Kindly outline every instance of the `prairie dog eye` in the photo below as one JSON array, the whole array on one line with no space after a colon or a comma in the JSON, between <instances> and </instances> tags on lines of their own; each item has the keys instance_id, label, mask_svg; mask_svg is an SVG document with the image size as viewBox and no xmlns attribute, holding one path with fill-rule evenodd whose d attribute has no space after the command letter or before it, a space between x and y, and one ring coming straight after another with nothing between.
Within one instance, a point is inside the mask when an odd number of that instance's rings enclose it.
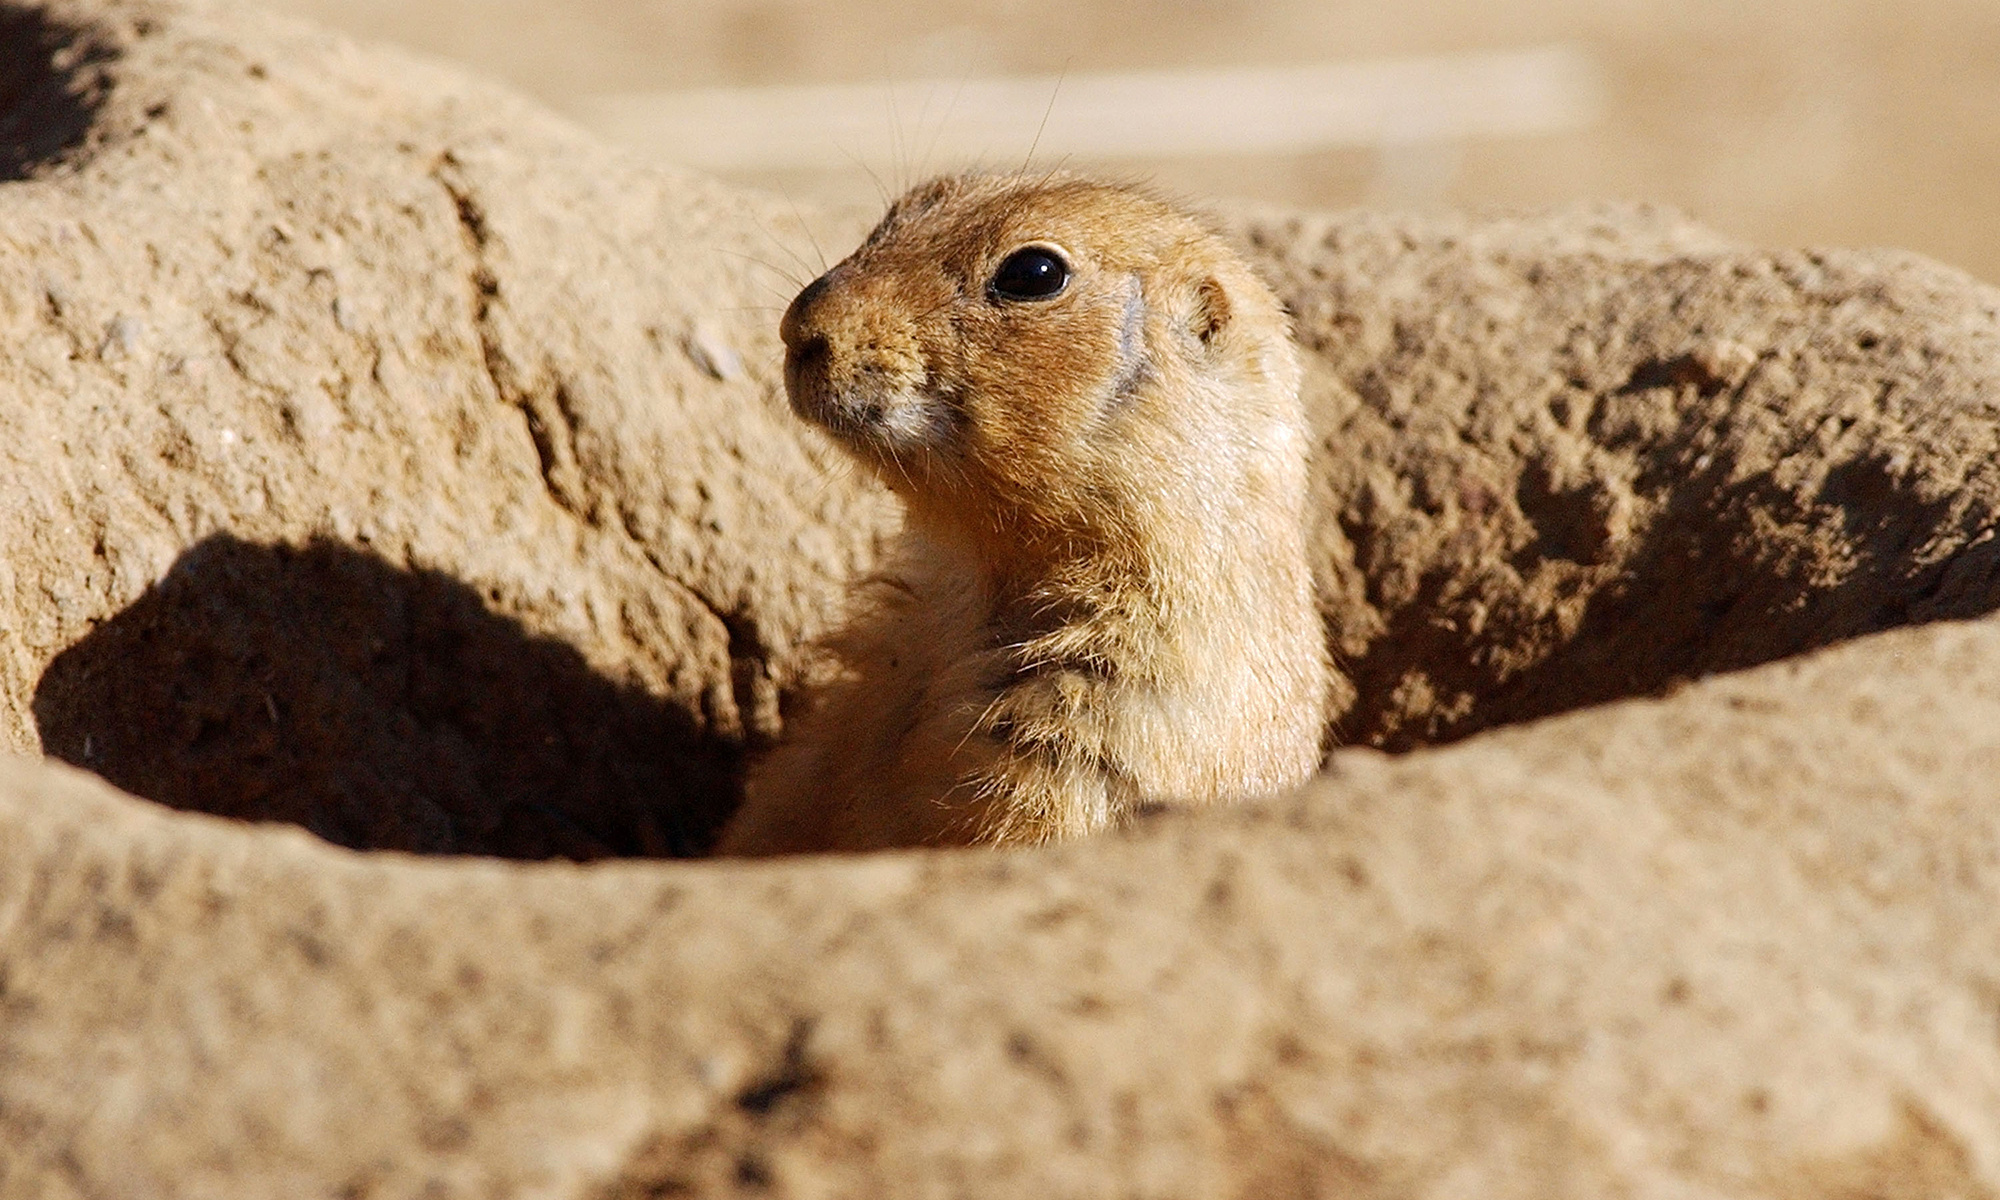
<instances>
[{"instance_id":1,"label":"prairie dog eye","mask_svg":"<svg viewBox=\"0 0 2000 1200\"><path fill-rule=\"evenodd\" d=\"M1034 301L1051 299L1065 291L1071 276L1070 266L1062 252L1050 245L1030 244L1014 251L1001 262L989 284L989 292L994 298L1010 301Z\"/></svg>"}]
</instances>

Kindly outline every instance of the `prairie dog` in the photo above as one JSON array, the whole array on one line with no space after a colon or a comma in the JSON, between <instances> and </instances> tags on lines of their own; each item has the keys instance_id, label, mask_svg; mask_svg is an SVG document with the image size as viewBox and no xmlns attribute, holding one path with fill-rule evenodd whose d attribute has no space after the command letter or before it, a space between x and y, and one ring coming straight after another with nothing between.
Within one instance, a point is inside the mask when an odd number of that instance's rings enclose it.
<instances>
[{"instance_id":1,"label":"prairie dog","mask_svg":"<svg viewBox=\"0 0 2000 1200\"><path fill-rule=\"evenodd\" d=\"M885 579L857 589L848 625L826 645L839 667L782 744L751 772L746 801L717 848L730 856L974 843L1041 843L1110 828L1145 803L1205 805L1276 793L1308 778L1319 764L1330 670L1304 543L1307 435L1298 395L1302 368L1280 303L1233 251L1192 219L1136 189L1060 175L940 177L901 196L856 252L801 290L781 319L787 393L796 414L829 433L903 500L906 525Z\"/></svg>"}]
</instances>

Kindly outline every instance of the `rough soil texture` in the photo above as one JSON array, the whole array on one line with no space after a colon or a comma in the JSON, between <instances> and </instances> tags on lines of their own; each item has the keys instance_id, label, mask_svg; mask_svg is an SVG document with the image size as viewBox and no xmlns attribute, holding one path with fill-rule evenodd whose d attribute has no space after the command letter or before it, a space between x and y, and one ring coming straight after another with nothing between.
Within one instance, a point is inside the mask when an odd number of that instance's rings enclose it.
<instances>
[{"instance_id":1,"label":"rough soil texture","mask_svg":"<svg viewBox=\"0 0 2000 1200\"><path fill-rule=\"evenodd\" d=\"M836 456L802 443L773 383L772 291L747 257L771 257L784 206L619 161L520 101L250 13L109 5L13 17L0 62L81 29L116 81L66 158L0 190L0 481L0 605L0 705L7 742L74 761L135 792L177 806L296 821L348 846L537 856L661 853L700 847L730 803L742 748L774 733L786 666L893 516L879 498L835 481ZM38 81L14 101L26 127L81 100Z\"/></svg>"},{"instance_id":2,"label":"rough soil texture","mask_svg":"<svg viewBox=\"0 0 2000 1200\"><path fill-rule=\"evenodd\" d=\"M1238 224L1296 314L1313 371L1307 390L1323 438L1318 473L1329 629L1356 693L1337 725L1341 742L1405 749L1732 670L1893 627L1979 616L2000 605L2000 544L1993 539L2000 491L2000 293L1912 256L1886 252L1761 252L1730 248L1660 214L1620 210L1529 220L1422 224L1361 216L1268 218Z\"/></svg>"},{"instance_id":3,"label":"rough soil texture","mask_svg":"<svg viewBox=\"0 0 2000 1200\"><path fill-rule=\"evenodd\" d=\"M776 390L773 262L859 233L864 216L810 213L619 156L501 91L229 5L94 1L0 8L0 733L20 756L0 762L0 1196L1593 1197L2000 1197L2000 631L2000 600L2000 293L1906 255L1748 251L1663 214L1621 209L1493 221L1222 213L1295 310L1312 362L1324 606L1346 684L1327 778L1280 804L1188 816L1063 849L775 863L519 862L355 851L582 859L696 854L731 807L744 755L775 735L810 640L894 523L893 508L790 419ZM39 749L161 804L313 830L173 813L27 756Z\"/></svg>"}]
</instances>

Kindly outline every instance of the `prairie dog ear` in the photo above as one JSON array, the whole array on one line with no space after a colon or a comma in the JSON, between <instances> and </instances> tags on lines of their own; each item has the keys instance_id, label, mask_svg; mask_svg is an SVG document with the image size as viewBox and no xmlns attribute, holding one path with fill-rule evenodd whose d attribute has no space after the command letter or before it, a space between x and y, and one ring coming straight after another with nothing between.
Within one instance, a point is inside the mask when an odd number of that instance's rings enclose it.
<instances>
[{"instance_id":1,"label":"prairie dog ear","mask_svg":"<svg viewBox=\"0 0 2000 1200\"><path fill-rule=\"evenodd\" d=\"M1189 319L1189 332L1205 347L1228 326L1233 316L1230 300L1220 281L1211 276L1202 279L1195 289L1194 304Z\"/></svg>"}]
</instances>

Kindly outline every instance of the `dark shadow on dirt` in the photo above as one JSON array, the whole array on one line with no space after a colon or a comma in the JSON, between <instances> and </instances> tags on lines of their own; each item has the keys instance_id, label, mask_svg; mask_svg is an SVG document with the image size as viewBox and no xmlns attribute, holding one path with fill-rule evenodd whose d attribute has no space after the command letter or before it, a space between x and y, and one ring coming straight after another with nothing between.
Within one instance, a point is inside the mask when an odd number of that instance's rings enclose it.
<instances>
[{"instance_id":1,"label":"dark shadow on dirt","mask_svg":"<svg viewBox=\"0 0 2000 1200\"><path fill-rule=\"evenodd\" d=\"M1980 617L2000 608L2000 559L1975 528L1948 530L1949 500L1925 500L1894 483L1881 460L1866 458L1836 466L1810 508L1763 476L1730 483L1697 477L1644 540L1623 578L1593 594L1579 631L1559 651L1481 704L1485 727L1547 715L1549 698L1560 696L1564 709L1662 692L1699 677L1745 669L1899 627ZM1924 562L1919 549L1939 534L1962 548L1940 561ZM1787 539L1771 536L1773 525L1800 532Z\"/></svg>"},{"instance_id":2,"label":"dark shadow on dirt","mask_svg":"<svg viewBox=\"0 0 2000 1200\"><path fill-rule=\"evenodd\" d=\"M62 160L84 143L111 84L110 66L118 54L97 31L57 23L41 10L0 3L0 182L23 179Z\"/></svg>"},{"instance_id":3,"label":"dark shadow on dirt","mask_svg":"<svg viewBox=\"0 0 2000 1200\"><path fill-rule=\"evenodd\" d=\"M1680 464L1642 485L1668 497L1662 512L1623 559L1617 576L1591 593L1576 632L1529 667L1497 683L1491 673L1493 631L1435 622L1449 578L1441 573L1424 579L1417 598L1397 611L1368 654L1349 664L1360 696L1335 728L1341 744L1369 744L1393 752L1452 742L1489 729L1633 697L1662 695L1693 679L1749 668L1893 628L1981 617L2000 609L2000 545L1983 510L1953 517L1950 498L1925 500L1897 476L1893 463L1876 454L1844 462L1829 471L1824 486L1808 504L1763 475L1731 481L1726 463L1699 470ZM1436 715L1429 724L1379 732L1383 713L1393 711L1392 691L1412 668L1422 671L1446 694L1470 693L1475 699L1466 711ZM1960 549L1940 559L1921 552L1934 538ZM1545 543L1527 557L1550 554Z\"/></svg>"},{"instance_id":4,"label":"dark shadow on dirt","mask_svg":"<svg viewBox=\"0 0 2000 1200\"><path fill-rule=\"evenodd\" d=\"M175 808L252 821L289 821L348 848L524 858L692 855L704 851L737 800L743 748L657 696L599 675L574 649L491 612L476 591L448 575L400 567L344 545L264 546L217 534L188 550L160 584L56 658L39 681L32 706L46 753L98 774L122 789Z\"/></svg>"}]
</instances>

